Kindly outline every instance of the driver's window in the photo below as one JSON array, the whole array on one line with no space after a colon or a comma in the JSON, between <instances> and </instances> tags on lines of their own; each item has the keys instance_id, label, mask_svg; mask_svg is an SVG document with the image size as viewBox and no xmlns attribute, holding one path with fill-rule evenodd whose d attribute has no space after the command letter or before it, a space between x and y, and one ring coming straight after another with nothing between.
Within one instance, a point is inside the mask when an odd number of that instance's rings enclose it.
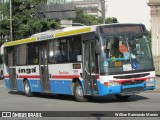
<instances>
[{"instance_id":1,"label":"driver's window","mask_svg":"<svg viewBox=\"0 0 160 120\"><path fill-rule=\"evenodd\" d=\"M123 58L125 53L129 51L128 50L127 46L125 42L121 41L117 38L113 38L113 39L111 43L111 47L110 56L113 58Z\"/></svg>"}]
</instances>

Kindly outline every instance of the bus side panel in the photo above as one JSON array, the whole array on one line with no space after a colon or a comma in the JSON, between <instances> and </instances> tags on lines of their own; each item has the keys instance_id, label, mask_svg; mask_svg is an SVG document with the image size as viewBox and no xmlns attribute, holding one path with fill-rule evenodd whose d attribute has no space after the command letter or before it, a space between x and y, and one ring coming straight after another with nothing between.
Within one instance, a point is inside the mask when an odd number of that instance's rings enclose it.
<instances>
[{"instance_id":1,"label":"bus side panel","mask_svg":"<svg viewBox=\"0 0 160 120\"><path fill-rule=\"evenodd\" d=\"M23 80L27 80L29 81L30 89L31 87L31 92L42 92L40 77L39 70L39 65L33 65L29 66L18 66L16 67L16 71L18 78L17 77L18 89L19 91L23 91L24 89Z\"/></svg>"},{"instance_id":2,"label":"bus side panel","mask_svg":"<svg viewBox=\"0 0 160 120\"><path fill-rule=\"evenodd\" d=\"M40 80L35 80L32 79L28 80L31 88L31 92L42 92L41 84ZM17 90L20 91L24 91L24 84L22 79L18 79L17 82Z\"/></svg>"},{"instance_id":3,"label":"bus side panel","mask_svg":"<svg viewBox=\"0 0 160 120\"><path fill-rule=\"evenodd\" d=\"M57 94L65 94L72 95L72 81L70 80L50 80L50 82L51 92Z\"/></svg>"},{"instance_id":4,"label":"bus side panel","mask_svg":"<svg viewBox=\"0 0 160 120\"><path fill-rule=\"evenodd\" d=\"M9 71L4 63L4 69L3 70L4 74L4 78L5 86L9 89L11 89L10 84L9 75Z\"/></svg>"},{"instance_id":5,"label":"bus side panel","mask_svg":"<svg viewBox=\"0 0 160 120\"><path fill-rule=\"evenodd\" d=\"M4 81L5 83L5 85L8 89L12 89L10 87L10 80L7 78L5 78Z\"/></svg>"},{"instance_id":6,"label":"bus side panel","mask_svg":"<svg viewBox=\"0 0 160 120\"><path fill-rule=\"evenodd\" d=\"M73 94L72 81L75 77L78 80L80 80L80 73L82 73L82 64L80 63L66 63L62 64L52 64L48 65L49 70L49 74L51 78L50 81L50 85L51 91L52 93L61 94L66 94L71 95Z\"/></svg>"},{"instance_id":7,"label":"bus side panel","mask_svg":"<svg viewBox=\"0 0 160 120\"><path fill-rule=\"evenodd\" d=\"M42 92L42 89L40 80L30 79L29 82L31 88L31 92Z\"/></svg>"},{"instance_id":8,"label":"bus side panel","mask_svg":"<svg viewBox=\"0 0 160 120\"><path fill-rule=\"evenodd\" d=\"M85 94L85 89L84 80L80 80L80 82L82 86L83 93L85 96L86 92Z\"/></svg>"},{"instance_id":9,"label":"bus side panel","mask_svg":"<svg viewBox=\"0 0 160 120\"><path fill-rule=\"evenodd\" d=\"M23 80L21 79L17 79L17 90L20 91L24 91L23 84Z\"/></svg>"}]
</instances>

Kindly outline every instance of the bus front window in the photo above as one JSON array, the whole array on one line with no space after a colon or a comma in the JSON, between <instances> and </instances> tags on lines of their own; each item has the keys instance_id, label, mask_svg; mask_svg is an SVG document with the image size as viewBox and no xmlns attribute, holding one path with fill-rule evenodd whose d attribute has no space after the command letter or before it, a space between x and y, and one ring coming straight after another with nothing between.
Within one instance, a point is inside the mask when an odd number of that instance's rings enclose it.
<instances>
[{"instance_id":1,"label":"bus front window","mask_svg":"<svg viewBox=\"0 0 160 120\"><path fill-rule=\"evenodd\" d=\"M146 36L142 35L122 35L119 34L115 35L101 36L101 45L100 64L100 70L101 74L107 74L111 73L115 74L121 72L140 70L144 70L153 69L153 63L152 56L149 43Z\"/></svg>"}]
</instances>

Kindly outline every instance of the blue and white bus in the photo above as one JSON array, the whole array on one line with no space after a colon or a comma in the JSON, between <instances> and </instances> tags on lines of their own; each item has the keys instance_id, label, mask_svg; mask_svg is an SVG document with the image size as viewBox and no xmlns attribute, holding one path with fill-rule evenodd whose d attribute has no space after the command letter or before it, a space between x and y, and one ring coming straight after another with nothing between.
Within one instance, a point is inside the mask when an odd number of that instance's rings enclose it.
<instances>
[{"instance_id":1,"label":"blue and white bus","mask_svg":"<svg viewBox=\"0 0 160 120\"><path fill-rule=\"evenodd\" d=\"M3 43L0 47L0 79L1 81L4 77L3 70L3 56L4 52L2 51L4 51L3 47L4 47Z\"/></svg>"},{"instance_id":2,"label":"blue and white bus","mask_svg":"<svg viewBox=\"0 0 160 120\"><path fill-rule=\"evenodd\" d=\"M151 49L145 26L142 24L103 24L105 25L89 26L81 26L64 28L59 30L53 30L35 34L28 38L5 43L4 46L4 79L6 87L11 90L21 91L25 93L26 96L31 96L35 93L45 93L62 94L73 95L77 101L87 101L88 96L104 96L112 94L113 95L120 99L125 99L136 93L143 91L155 89L155 71Z\"/></svg>"}]
</instances>

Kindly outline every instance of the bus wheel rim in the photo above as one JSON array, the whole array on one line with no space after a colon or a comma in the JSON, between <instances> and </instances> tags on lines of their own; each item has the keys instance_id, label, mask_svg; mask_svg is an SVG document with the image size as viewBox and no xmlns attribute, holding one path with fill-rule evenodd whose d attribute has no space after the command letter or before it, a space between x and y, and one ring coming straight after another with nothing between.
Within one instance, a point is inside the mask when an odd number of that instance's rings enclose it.
<instances>
[{"instance_id":1,"label":"bus wheel rim","mask_svg":"<svg viewBox=\"0 0 160 120\"><path fill-rule=\"evenodd\" d=\"M25 86L25 92L28 93L29 93L29 87L27 83Z\"/></svg>"},{"instance_id":2,"label":"bus wheel rim","mask_svg":"<svg viewBox=\"0 0 160 120\"><path fill-rule=\"evenodd\" d=\"M83 94L81 86L78 86L76 90L76 95L79 97L83 97Z\"/></svg>"}]
</instances>

